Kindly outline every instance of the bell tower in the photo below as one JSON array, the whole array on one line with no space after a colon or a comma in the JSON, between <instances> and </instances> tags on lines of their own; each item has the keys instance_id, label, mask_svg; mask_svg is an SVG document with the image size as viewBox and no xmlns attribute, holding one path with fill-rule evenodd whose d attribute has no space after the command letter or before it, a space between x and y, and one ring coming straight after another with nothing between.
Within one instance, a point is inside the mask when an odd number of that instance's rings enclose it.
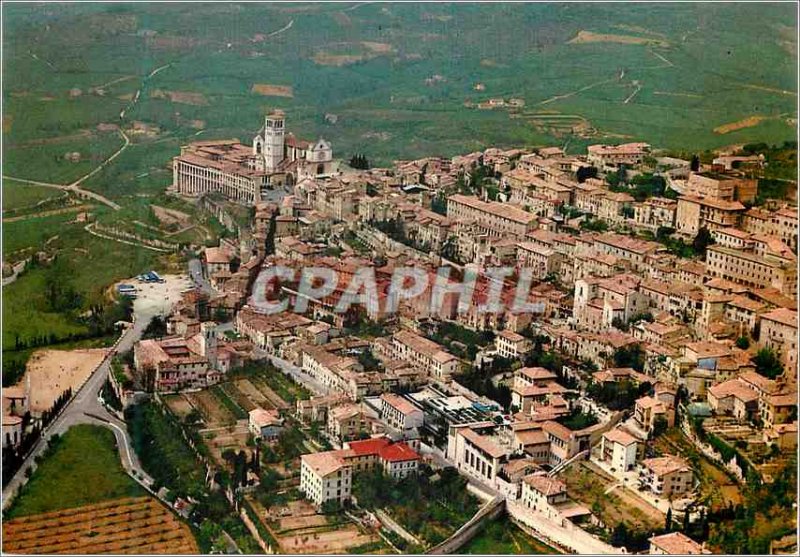
<instances>
[{"instance_id":1,"label":"bell tower","mask_svg":"<svg viewBox=\"0 0 800 557\"><path fill-rule=\"evenodd\" d=\"M263 153L266 171L274 171L284 159L284 149L285 117L284 112L280 110L275 110L266 115L265 119Z\"/></svg>"}]
</instances>

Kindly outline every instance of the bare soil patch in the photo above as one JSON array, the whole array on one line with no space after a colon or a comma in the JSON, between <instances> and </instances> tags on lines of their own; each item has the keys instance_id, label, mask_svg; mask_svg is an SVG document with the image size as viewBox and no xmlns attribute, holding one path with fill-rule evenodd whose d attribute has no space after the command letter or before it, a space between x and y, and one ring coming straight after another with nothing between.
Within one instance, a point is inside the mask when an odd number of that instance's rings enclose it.
<instances>
[{"instance_id":1,"label":"bare soil patch","mask_svg":"<svg viewBox=\"0 0 800 557\"><path fill-rule=\"evenodd\" d=\"M763 116L751 116L746 118L716 127L713 131L717 134L723 135L735 131L756 126L767 118Z\"/></svg>"},{"instance_id":2,"label":"bare soil patch","mask_svg":"<svg viewBox=\"0 0 800 557\"><path fill-rule=\"evenodd\" d=\"M176 395L166 395L161 397L173 413L179 417L182 418L189 414L194 408L190 402L181 393Z\"/></svg>"},{"instance_id":3,"label":"bare soil patch","mask_svg":"<svg viewBox=\"0 0 800 557\"><path fill-rule=\"evenodd\" d=\"M579 44L605 42L609 43L643 45L668 46L668 42L663 40L650 37L640 37L629 35L605 34L581 30L575 37L568 41L568 44Z\"/></svg>"},{"instance_id":4,"label":"bare soil patch","mask_svg":"<svg viewBox=\"0 0 800 557\"><path fill-rule=\"evenodd\" d=\"M40 413L51 408L56 399L70 387L75 392L101 363L108 353L108 349L82 349L67 351L44 349L33 353L28 363L22 383L30 382L30 409L32 413Z\"/></svg>"},{"instance_id":5,"label":"bare soil patch","mask_svg":"<svg viewBox=\"0 0 800 557\"><path fill-rule=\"evenodd\" d=\"M250 380L246 379L235 380L235 385L240 392L242 393L255 404L260 407L267 409L271 409L275 407L264 394L256 388Z\"/></svg>"},{"instance_id":6,"label":"bare soil patch","mask_svg":"<svg viewBox=\"0 0 800 557\"><path fill-rule=\"evenodd\" d=\"M235 425L236 421L235 416L223 406L221 402L209 391L204 390L194 393L189 393L185 394L188 401L201 412L207 427L212 428Z\"/></svg>"},{"instance_id":7,"label":"bare soil patch","mask_svg":"<svg viewBox=\"0 0 800 557\"><path fill-rule=\"evenodd\" d=\"M293 97L293 89L291 86L258 83L257 83L251 87L251 92L257 94L264 96L282 97L291 98Z\"/></svg>"},{"instance_id":8,"label":"bare soil patch","mask_svg":"<svg viewBox=\"0 0 800 557\"><path fill-rule=\"evenodd\" d=\"M167 98L174 103L185 104L197 106L208 106L208 101L202 93L181 91L173 91L157 89L151 92L151 97L158 99Z\"/></svg>"},{"instance_id":9,"label":"bare soil patch","mask_svg":"<svg viewBox=\"0 0 800 557\"><path fill-rule=\"evenodd\" d=\"M154 214L162 225L167 226L178 224L182 226L186 226L190 224L191 218L189 214L174 209L170 209L155 205L151 205Z\"/></svg>"}]
</instances>

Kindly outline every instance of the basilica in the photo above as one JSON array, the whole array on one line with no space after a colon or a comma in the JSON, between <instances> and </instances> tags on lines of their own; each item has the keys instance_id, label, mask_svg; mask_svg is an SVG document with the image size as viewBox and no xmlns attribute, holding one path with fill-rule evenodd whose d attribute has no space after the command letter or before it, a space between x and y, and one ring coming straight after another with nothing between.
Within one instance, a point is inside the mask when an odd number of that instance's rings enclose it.
<instances>
[{"instance_id":1,"label":"basilica","mask_svg":"<svg viewBox=\"0 0 800 557\"><path fill-rule=\"evenodd\" d=\"M193 142L181 148L181 154L173 159L173 188L182 195L197 197L216 192L235 202L251 205L260 201L265 190L285 186L291 186L299 180L307 178L333 176L337 170L330 143L321 138L314 142L297 139L293 134L285 132L285 114L278 109L266 114L263 125L249 147L234 139Z\"/></svg>"}]
</instances>

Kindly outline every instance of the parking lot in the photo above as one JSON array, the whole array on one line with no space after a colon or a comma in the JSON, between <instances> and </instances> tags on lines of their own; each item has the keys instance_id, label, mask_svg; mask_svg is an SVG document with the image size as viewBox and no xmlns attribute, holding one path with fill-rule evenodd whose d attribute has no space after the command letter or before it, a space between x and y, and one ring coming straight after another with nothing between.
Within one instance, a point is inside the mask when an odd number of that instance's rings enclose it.
<instances>
[{"instance_id":1,"label":"parking lot","mask_svg":"<svg viewBox=\"0 0 800 557\"><path fill-rule=\"evenodd\" d=\"M183 292L194 287L192 282L187 275L162 275L163 282L142 282L134 278L124 280L114 286L115 290L121 284L133 285L136 290L136 297L134 301L134 311L139 314L157 314L163 316L168 315L172 308L181 298Z\"/></svg>"}]
</instances>

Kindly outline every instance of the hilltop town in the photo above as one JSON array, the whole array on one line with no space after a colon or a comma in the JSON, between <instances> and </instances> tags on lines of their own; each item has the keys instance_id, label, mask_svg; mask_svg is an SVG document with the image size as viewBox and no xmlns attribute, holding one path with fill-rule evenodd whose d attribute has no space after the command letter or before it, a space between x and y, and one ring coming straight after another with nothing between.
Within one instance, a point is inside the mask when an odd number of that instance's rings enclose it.
<instances>
[{"instance_id":1,"label":"hilltop town","mask_svg":"<svg viewBox=\"0 0 800 557\"><path fill-rule=\"evenodd\" d=\"M191 283L164 315L137 325L148 333L111 361L102 400L132 435L152 435L156 448L137 450L144 484L188 520L203 524L197 513L213 491L243 522L257 549L282 553L379 552L459 552L500 515L551 552L681 554L796 551L793 516L797 442L797 208L793 199L771 199L758 188L768 159L748 146L709 159L672 157L645 143L589 146L585 153L568 153L558 147L489 149L448 158L433 156L372 169L364 155L337 161L334 141L299 139L289 132L292 115L272 110L253 140L205 140L185 145L173 160L173 181L167 191L212 212L228 231L217 245L201 247ZM4 390L4 448L21 442L29 394L24 385ZM319 298L303 297L302 273L311 267L333 270L340 284ZM397 269L412 269L432 281L414 296L398 300L391 291ZM474 276L474 290L433 304L433 281L445 267L452 285ZM363 268L375 278L376 298L337 310ZM122 296L146 297L147 276L118 290ZM258 301L287 301L284 311L266 312ZM511 302L520 293L533 312L517 312ZM278 279L269 273L280 266L294 276ZM503 302L488 312L483 305L494 296Z\"/></svg>"}]
</instances>

